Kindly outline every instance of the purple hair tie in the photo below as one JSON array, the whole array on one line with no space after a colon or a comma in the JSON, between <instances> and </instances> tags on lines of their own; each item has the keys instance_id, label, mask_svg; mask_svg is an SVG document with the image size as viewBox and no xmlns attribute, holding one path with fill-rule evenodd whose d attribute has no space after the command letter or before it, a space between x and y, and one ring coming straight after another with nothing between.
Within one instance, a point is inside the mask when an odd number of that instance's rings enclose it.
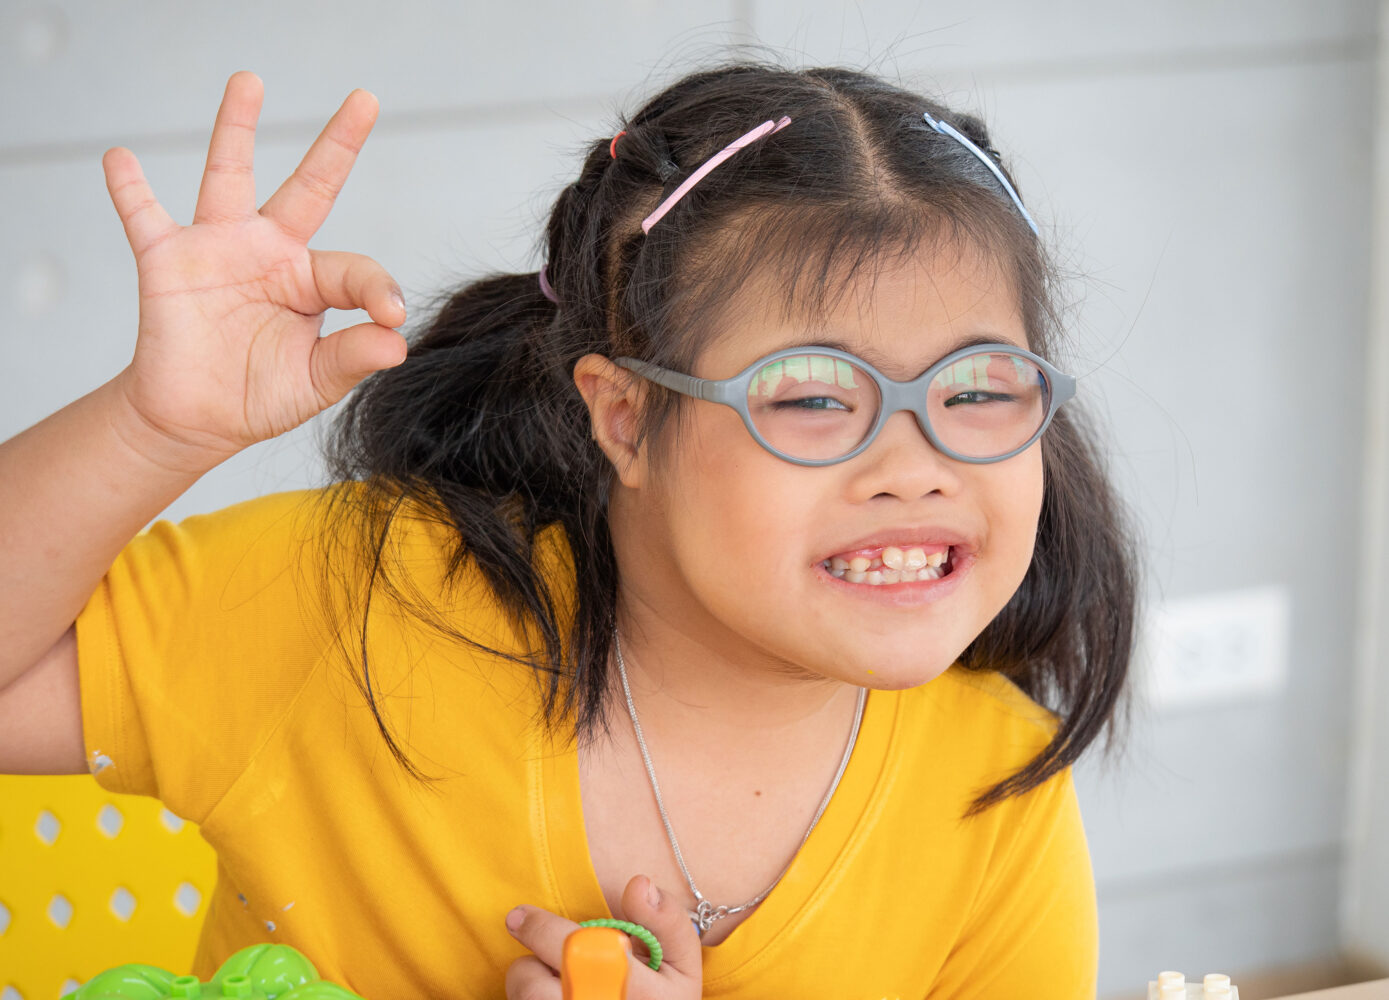
<instances>
[{"instance_id":1,"label":"purple hair tie","mask_svg":"<svg viewBox=\"0 0 1389 1000\"><path fill-rule=\"evenodd\" d=\"M741 149L769 134L775 133L790 124L791 118L784 116L776 122L769 120L735 140L704 163L665 199L658 206L642 223L643 232L648 234L653 226L683 197L701 180L716 167Z\"/></svg>"},{"instance_id":2,"label":"purple hair tie","mask_svg":"<svg viewBox=\"0 0 1389 1000\"><path fill-rule=\"evenodd\" d=\"M547 278L547 264L542 264L538 274L539 285L543 295L552 302L558 304L560 300Z\"/></svg>"}]
</instances>

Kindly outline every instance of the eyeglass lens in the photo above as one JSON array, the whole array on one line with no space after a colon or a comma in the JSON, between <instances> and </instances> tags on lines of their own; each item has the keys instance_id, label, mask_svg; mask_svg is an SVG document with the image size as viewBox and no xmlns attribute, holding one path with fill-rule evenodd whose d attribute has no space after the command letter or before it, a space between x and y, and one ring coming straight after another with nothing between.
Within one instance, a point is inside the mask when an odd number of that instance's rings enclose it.
<instances>
[{"instance_id":1,"label":"eyeglass lens","mask_svg":"<svg viewBox=\"0 0 1389 1000\"><path fill-rule=\"evenodd\" d=\"M772 361L754 375L748 389L748 408L752 421L767 444L789 457L815 461L838 459L861 445L876 423L882 400L875 380L860 366L835 357L809 352ZM930 426L943 445L960 455L982 459L1003 456L1024 444L1037 432L1047 413L1049 390L1044 373L1029 358L1006 352L990 352L967 356L941 370L926 387L926 407Z\"/></svg>"}]
</instances>

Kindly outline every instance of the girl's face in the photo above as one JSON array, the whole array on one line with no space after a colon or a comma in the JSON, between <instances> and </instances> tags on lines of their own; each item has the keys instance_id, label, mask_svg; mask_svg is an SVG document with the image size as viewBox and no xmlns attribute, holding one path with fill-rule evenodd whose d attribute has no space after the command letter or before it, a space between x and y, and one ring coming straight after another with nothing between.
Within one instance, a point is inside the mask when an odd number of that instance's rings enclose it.
<instances>
[{"instance_id":1,"label":"girl's face","mask_svg":"<svg viewBox=\"0 0 1389 1000\"><path fill-rule=\"evenodd\" d=\"M687 399L680 434L668 430L647 446L673 449L615 499L614 528L625 595L673 626L735 660L765 662L790 675L830 678L868 687L894 689L918 686L940 675L999 612L1019 585L1030 563L1044 488L1039 445L1002 462L975 466L936 452L908 410L892 414L866 452L833 466L803 467L779 459L759 446L730 407ZM726 379L773 350L813 343L842 348L869 361L890 379L912 379L946 354L977 339L1028 346L1014 294L991 260L965 252L909 262L854 285L816 328L779 316L779 290L749 287L729 305L730 320L699 357L693 375ZM881 586L834 577L835 559L910 566L944 557L946 574L938 580Z\"/></svg>"}]
</instances>

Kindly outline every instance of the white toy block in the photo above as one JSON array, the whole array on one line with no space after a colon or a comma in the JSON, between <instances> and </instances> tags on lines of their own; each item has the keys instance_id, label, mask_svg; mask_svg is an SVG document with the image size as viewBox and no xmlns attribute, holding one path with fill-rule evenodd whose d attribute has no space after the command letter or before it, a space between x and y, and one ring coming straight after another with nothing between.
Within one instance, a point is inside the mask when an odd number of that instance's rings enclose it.
<instances>
[{"instance_id":1,"label":"white toy block","mask_svg":"<svg viewBox=\"0 0 1389 1000\"><path fill-rule=\"evenodd\" d=\"M1229 976L1217 973L1206 974L1201 984L1188 984L1181 972L1165 971L1160 973L1157 980L1148 982L1148 1000L1239 1000L1238 987L1231 984Z\"/></svg>"}]
</instances>

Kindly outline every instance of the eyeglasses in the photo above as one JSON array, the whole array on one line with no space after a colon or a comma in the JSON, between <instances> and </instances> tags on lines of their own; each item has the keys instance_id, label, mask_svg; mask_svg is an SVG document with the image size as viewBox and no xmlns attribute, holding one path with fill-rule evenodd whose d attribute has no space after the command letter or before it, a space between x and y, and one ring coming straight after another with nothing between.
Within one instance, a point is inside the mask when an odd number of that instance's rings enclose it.
<instances>
[{"instance_id":1,"label":"eyeglasses","mask_svg":"<svg viewBox=\"0 0 1389 1000\"><path fill-rule=\"evenodd\" d=\"M757 443L781 459L804 466L823 466L845 461L863 452L876 437L889 416L900 410L912 410L922 431L937 450L954 459L975 464L999 462L1023 451L1041 436L1060 405L1074 396L1077 380L1031 352L1006 344L983 344L962 348L942 358L916 378L903 382L890 379L853 354L829 348L788 348L761 358L731 378L716 380L694 377L631 358L616 358L613 362L677 393L735 408Z\"/></svg>"}]
</instances>

